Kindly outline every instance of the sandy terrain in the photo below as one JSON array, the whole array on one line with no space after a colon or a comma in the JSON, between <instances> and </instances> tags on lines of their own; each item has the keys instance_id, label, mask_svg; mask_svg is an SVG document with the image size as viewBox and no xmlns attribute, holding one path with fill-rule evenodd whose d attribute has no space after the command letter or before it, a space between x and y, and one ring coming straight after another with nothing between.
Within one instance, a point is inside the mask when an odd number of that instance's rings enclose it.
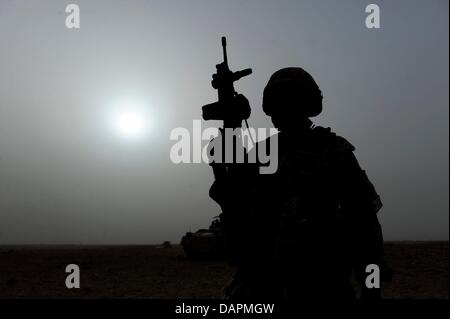
<instances>
[{"instance_id":1,"label":"sandy terrain","mask_svg":"<svg viewBox=\"0 0 450 319\"><path fill-rule=\"evenodd\" d=\"M0 298L62 298L71 297L96 298L100 297L127 298L218 298L221 294L221 288L228 279L232 271L224 261L194 261L186 259L180 247L160 248L153 246L4 246L0 248ZM387 257L395 272L394 281L384 286L384 297L389 298L448 298L448 242L432 242L428 243L386 243ZM69 264L79 264L81 271L81 288L68 290L65 285L65 267Z\"/></svg>"}]
</instances>

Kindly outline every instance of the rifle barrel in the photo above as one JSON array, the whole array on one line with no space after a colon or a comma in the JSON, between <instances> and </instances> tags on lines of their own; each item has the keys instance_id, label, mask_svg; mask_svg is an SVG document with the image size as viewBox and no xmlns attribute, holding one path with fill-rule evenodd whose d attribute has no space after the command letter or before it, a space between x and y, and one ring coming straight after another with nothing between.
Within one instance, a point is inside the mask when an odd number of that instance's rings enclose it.
<instances>
[{"instance_id":1,"label":"rifle barrel","mask_svg":"<svg viewBox=\"0 0 450 319\"><path fill-rule=\"evenodd\" d=\"M226 38L224 35L221 40L222 41L223 53L224 61L225 65L228 65L227 58L227 53L226 48L227 44L226 42Z\"/></svg>"}]
</instances>

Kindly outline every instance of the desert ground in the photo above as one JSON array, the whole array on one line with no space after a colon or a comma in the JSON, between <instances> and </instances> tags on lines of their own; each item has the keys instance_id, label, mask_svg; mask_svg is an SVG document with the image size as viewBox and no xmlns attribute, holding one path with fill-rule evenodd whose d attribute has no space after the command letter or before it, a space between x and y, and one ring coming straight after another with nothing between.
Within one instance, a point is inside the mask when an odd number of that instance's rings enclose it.
<instances>
[{"instance_id":1,"label":"desert ground","mask_svg":"<svg viewBox=\"0 0 450 319\"><path fill-rule=\"evenodd\" d=\"M191 260L186 258L181 247L163 248L159 246L0 246L0 298L220 298L223 285L227 282L233 271L224 260ZM448 260L449 242L390 242L385 245L387 258L394 271L394 280L383 287L384 298L421 299L437 298L448 299L448 275L449 265ZM80 277L81 287L77 289L67 289L65 285L66 276L65 269L68 264L77 264L80 268Z\"/></svg>"}]
</instances>

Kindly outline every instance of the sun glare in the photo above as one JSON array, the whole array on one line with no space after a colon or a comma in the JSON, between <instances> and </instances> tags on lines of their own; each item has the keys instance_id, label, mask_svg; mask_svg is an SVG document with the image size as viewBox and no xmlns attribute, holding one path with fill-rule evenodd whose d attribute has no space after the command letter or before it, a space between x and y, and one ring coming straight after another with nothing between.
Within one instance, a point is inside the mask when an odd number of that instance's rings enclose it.
<instances>
[{"instance_id":1,"label":"sun glare","mask_svg":"<svg viewBox=\"0 0 450 319\"><path fill-rule=\"evenodd\" d=\"M143 120L141 116L135 113L131 112L123 112L125 113L119 115L117 121L117 125L119 132L123 135L130 136L134 136L141 135L144 129L144 125Z\"/></svg>"},{"instance_id":2,"label":"sun glare","mask_svg":"<svg viewBox=\"0 0 450 319\"><path fill-rule=\"evenodd\" d=\"M133 139L143 138L148 133L150 126L150 117L149 117L147 105L143 102L131 99L122 99L115 104L112 116L112 125L117 134L124 138Z\"/></svg>"}]
</instances>

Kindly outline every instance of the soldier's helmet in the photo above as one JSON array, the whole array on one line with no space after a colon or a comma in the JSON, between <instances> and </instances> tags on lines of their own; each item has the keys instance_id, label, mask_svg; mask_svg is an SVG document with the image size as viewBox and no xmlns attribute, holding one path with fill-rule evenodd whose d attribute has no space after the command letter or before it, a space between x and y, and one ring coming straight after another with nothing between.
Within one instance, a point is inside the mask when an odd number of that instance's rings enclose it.
<instances>
[{"instance_id":1,"label":"soldier's helmet","mask_svg":"<svg viewBox=\"0 0 450 319\"><path fill-rule=\"evenodd\" d=\"M288 67L276 71L270 78L264 90L263 99L263 110L268 116L289 119L314 117L321 113L322 109L322 102L323 98L321 90L311 75L303 69L299 67Z\"/></svg>"}]
</instances>

